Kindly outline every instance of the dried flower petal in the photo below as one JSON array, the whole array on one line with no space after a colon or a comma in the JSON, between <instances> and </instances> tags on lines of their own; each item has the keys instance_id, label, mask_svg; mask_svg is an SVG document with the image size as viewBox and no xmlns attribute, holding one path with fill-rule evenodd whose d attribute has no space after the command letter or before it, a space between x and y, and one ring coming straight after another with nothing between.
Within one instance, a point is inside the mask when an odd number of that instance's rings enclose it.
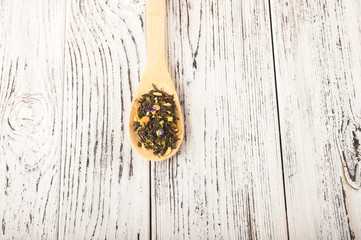
<instances>
[{"instance_id":1,"label":"dried flower petal","mask_svg":"<svg viewBox=\"0 0 361 240\"><path fill-rule=\"evenodd\" d=\"M149 105L144 106L146 107L147 111L151 112L155 112L153 111L155 110L149 107L147 106Z\"/></svg>"}]
</instances>

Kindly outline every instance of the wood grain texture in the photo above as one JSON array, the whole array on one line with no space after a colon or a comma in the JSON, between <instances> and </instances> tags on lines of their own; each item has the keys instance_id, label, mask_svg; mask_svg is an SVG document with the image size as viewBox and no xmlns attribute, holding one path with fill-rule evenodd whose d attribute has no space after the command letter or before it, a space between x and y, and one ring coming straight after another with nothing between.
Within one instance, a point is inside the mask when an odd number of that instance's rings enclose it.
<instances>
[{"instance_id":1,"label":"wood grain texture","mask_svg":"<svg viewBox=\"0 0 361 240\"><path fill-rule=\"evenodd\" d=\"M361 158L360 151L361 127L361 90L360 86L361 44L361 1L322 1L275 0L271 2L277 86L279 99L280 119L285 177L290 239L361 239L361 193L360 189L361 179Z\"/></svg>"},{"instance_id":2,"label":"wood grain texture","mask_svg":"<svg viewBox=\"0 0 361 240\"><path fill-rule=\"evenodd\" d=\"M145 40L143 18L145 5L136 1L121 0L107 1L80 0L68 2L65 58L66 62L65 66L63 132L63 150L62 161L59 238L64 239L149 239L149 163L136 154L132 149L126 127L132 96L145 64Z\"/></svg>"},{"instance_id":3,"label":"wood grain texture","mask_svg":"<svg viewBox=\"0 0 361 240\"><path fill-rule=\"evenodd\" d=\"M267 1L168 1L168 44L169 68L184 107L185 139L180 151L172 160L159 163L152 163L151 178L152 239L287 239L287 233L277 115L269 10Z\"/></svg>"},{"instance_id":4,"label":"wood grain texture","mask_svg":"<svg viewBox=\"0 0 361 240\"><path fill-rule=\"evenodd\" d=\"M55 239L57 234L60 155L61 143L62 76L63 68L63 38L65 19L65 6L62 1L24 0L6 0L0 2L0 131L0 239Z\"/></svg>"}]
</instances>

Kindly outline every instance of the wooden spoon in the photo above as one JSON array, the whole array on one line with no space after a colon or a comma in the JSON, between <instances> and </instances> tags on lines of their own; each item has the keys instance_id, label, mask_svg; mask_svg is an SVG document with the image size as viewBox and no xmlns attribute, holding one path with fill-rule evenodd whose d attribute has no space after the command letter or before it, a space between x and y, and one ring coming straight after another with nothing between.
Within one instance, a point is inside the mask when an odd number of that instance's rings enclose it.
<instances>
[{"instance_id":1,"label":"wooden spoon","mask_svg":"<svg viewBox=\"0 0 361 240\"><path fill-rule=\"evenodd\" d=\"M140 155L148 160L159 161L167 159L175 155L179 148L183 139L184 129L183 119L178 97L175 88L168 71L165 56L165 36L164 32L165 6L165 0L146 0L147 42L147 63L145 71L135 92L131 108L129 123L130 140L133 146ZM176 115L179 119L178 126L180 132L179 137L181 139L176 142L176 149L174 149L168 154L161 157L154 155L152 150L145 150L141 147L138 147L139 136L133 130L134 117L137 110L139 97L153 89L152 83L154 84L159 88L169 94L174 95L174 99L176 106Z\"/></svg>"}]
</instances>

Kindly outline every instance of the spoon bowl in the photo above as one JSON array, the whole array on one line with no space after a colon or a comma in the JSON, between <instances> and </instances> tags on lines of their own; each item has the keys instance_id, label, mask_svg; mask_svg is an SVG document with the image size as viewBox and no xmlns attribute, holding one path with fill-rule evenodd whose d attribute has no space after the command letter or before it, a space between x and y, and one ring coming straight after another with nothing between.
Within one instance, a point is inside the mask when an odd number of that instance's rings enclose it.
<instances>
[{"instance_id":1,"label":"spoon bowl","mask_svg":"<svg viewBox=\"0 0 361 240\"><path fill-rule=\"evenodd\" d=\"M148 73L144 74L140 83L136 91L131 107L129 123L130 140L132 144L135 149L143 158L154 161L160 161L168 159L175 155L179 148L182 142L184 134L184 127L183 118L179 101L174 85L171 80L170 76L168 72L162 71L164 72ZM133 131L134 117L136 114L138 106L138 100L142 95L147 93L153 89L153 85L151 84L155 84L158 88L171 95L174 95L174 101L176 106L176 110L175 114L179 119L177 123L179 130L179 139L176 143L176 148L171 150L170 154L160 157L153 154L152 150L146 150L138 146L138 143L140 139L138 135Z\"/></svg>"},{"instance_id":2,"label":"spoon bowl","mask_svg":"<svg viewBox=\"0 0 361 240\"><path fill-rule=\"evenodd\" d=\"M175 155L179 148L182 142L184 134L184 127L183 118L179 101L175 88L168 71L165 59L164 27L165 9L165 0L146 0L147 39L147 62L146 69L135 92L131 106L129 122L129 130L131 143L137 152L143 157L149 160L156 161L160 161L168 159ZM174 95L174 100L176 107L175 115L179 118L177 123L179 134L179 140L176 142L175 149L172 149L170 153L161 157L154 155L152 150L148 150L138 146L139 136L135 133L133 128L134 122L134 116L136 115L138 106L138 100L142 95L147 93L153 89L153 84L158 88L171 95Z\"/></svg>"}]
</instances>

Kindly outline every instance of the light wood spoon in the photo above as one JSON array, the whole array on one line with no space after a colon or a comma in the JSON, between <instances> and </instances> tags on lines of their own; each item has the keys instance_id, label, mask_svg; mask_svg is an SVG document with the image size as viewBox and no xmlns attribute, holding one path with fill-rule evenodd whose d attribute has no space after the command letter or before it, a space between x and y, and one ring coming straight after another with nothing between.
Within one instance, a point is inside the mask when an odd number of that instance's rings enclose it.
<instances>
[{"instance_id":1,"label":"light wood spoon","mask_svg":"<svg viewBox=\"0 0 361 240\"><path fill-rule=\"evenodd\" d=\"M176 154L182 142L184 133L184 128L183 119L178 97L175 88L168 71L165 56L165 35L164 31L165 11L165 0L146 0L147 47L147 63L145 71L135 92L131 107L129 123L130 140L133 146L140 155L148 160L159 161L170 158ZM139 136L133 130L134 117L137 111L138 105L138 99L144 94L153 89L152 84L155 84L157 88L161 89L167 93L173 95L176 106L176 115L179 119L178 124L177 123L180 132L179 137L181 139L176 142L176 149L172 149L170 153L161 157L154 155L152 150L145 150L141 147L138 147Z\"/></svg>"}]
</instances>

